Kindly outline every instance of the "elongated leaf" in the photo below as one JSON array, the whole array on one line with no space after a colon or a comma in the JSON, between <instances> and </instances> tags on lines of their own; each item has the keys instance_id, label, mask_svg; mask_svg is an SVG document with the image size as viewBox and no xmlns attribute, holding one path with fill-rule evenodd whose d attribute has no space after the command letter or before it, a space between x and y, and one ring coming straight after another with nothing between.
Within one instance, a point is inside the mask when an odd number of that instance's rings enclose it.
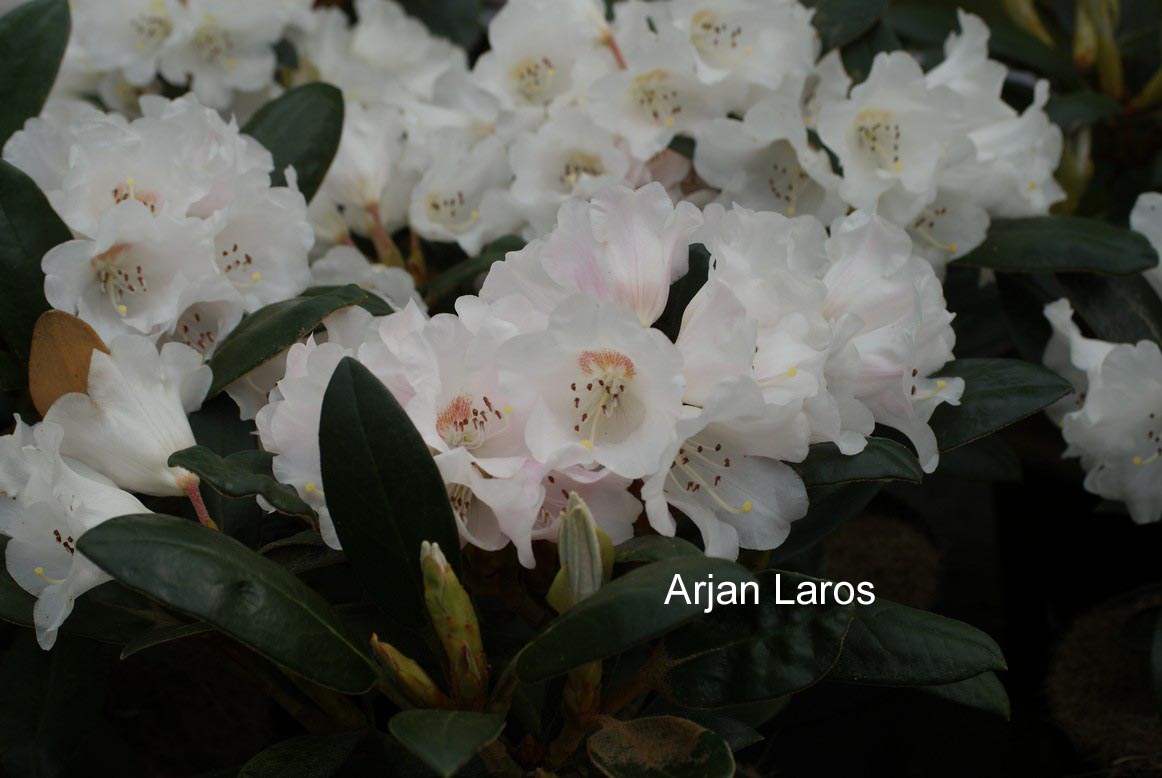
<instances>
[{"instance_id":1,"label":"elongated leaf","mask_svg":"<svg viewBox=\"0 0 1162 778\"><path fill-rule=\"evenodd\" d=\"M590 759L601 773L612 778L646 778L650 776L666 776L670 778L729 778L735 774L735 764L731 749L719 735L689 720L673 716L653 716L625 722L609 719L603 720L602 728L588 739L586 747Z\"/></svg>"},{"instance_id":2,"label":"elongated leaf","mask_svg":"<svg viewBox=\"0 0 1162 778\"><path fill-rule=\"evenodd\" d=\"M197 443L222 458L243 452L256 453L258 438L254 422L241 419L235 401L223 393L205 401L198 411L190 415L189 421ZM200 485L200 492L210 515L223 532L252 548L256 548L261 543L263 513L256 500L249 498L236 499L224 495L205 482Z\"/></svg>"},{"instance_id":3,"label":"elongated leaf","mask_svg":"<svg viewBox=\"0 0 1162 778\"><path fill-rule=\"evenodd\" d=\"M209 395L214 395L252 370L272 359L295 343L306 337L329 315L340 309L362 303L370 294L356 285L348 285L318 296L295 298L270 305L247 317L220 345L209 362L214 375Z\"/></svg>"},{"instance_id":4,"label":"elongated leaf","mask_svg":"<svg viewBox=\"0 0 1162 778\"><path fill-rule=\"evenodd\" d=\"M78 542L81 551L119 581L166 604L209 623L281 665L324 686L348 693L362 693L370 687L374 677L372 662L352 641L341 621L322 598L287 571L230 538L191 522L152 514L115 518L86 532Z\"/></svg>"},{"instance_id":5,"label":"elongated leaf","mask_svg":"<svg viewBox=\"0 0 1162 778\"><path fill-rule=\"evenodd\" d=\"M1010 703L1006 690L995 673L990 671L962 681L941 685L917 687L916 691L962 706L976 709L989 714L998 716L1006 720L1010 719Z\"/></svg>"},{"instance_id":6,"label":"elongated leaf","mask_svg":"<svg viewBox=\"0 0 1162 778\"><path fill-rule=\"evenodd\" d=\"M962 377L965 381L965 389L959 406L943 405L937 408L930 421L941 451L947 451L974 441L1037 412L1071 392L1071 385L1057 374L1039 365L1012 359L965 359L948 363L938 373L943 377Z\"/></svg>"},{"instance_id":7,"label":"elongated leaf","mask_svg":"<svg viewBox=\"0 0 1162 778\"><path fill-rule=\"evenodd\" d=\"M523 239L515 236L504 236L486 245L479 255L462 261L430 280L425 288L425 298L431 305L454 293L477 276L488 271L493 264L504 259L509 252L519 250L527 244Z\"/></svg>"},{"instance_id":8,"label":"elongated leaf","mask_svg":"<svg viewBox=\"0 0 1162 778\"><path fill-rule=\"evenodd\" d=\"M312 83L294 88L261 108L242 129L269 150L274 158L273 186L284 186L286 166L293 166L297 174L299 188L308 202L313 198L331 165L340 141L344 119L344 105L342 93L330 84Z\"/></svg>"},{"instance_id":9,"label":"elongated leaf","mask_svg":"<svg viewBox=\"0 0 1162 778\"><path fill-rule=\"evenodd\" d=\"M1057 279L1078 315L1089 327L1097 338L1113 342L1134 343L1146 339L1162 343L1162 301L1149 283L1142 276L1116 277L1101 277L1073 274L1059 274Z\"/></svg>"},{"instance_id":10,"label":"elongated leaf","mask_svg":"<svg viewBox=\"0 0 1162 778\"><path fill-rule=\"evenodd\" d=\"M481 0L401 0L401 4L408 13L418 18L434 33L449 39L470 51L479 42L484 33L483 14L483 5Z\"/></svg>"},{"instance_id":11,"label":"elongated leaf","mask_svg":"<svg viewBox=\"0 0 1162 778\"><path fill-rule=\"evenodd\" d=\"M411 752L440 775L450 777L471 759L475 753L498 737L505 724L503 717L491 714L465 711L417 710L399 712L389 721L389 729L392 735Z\"/></svg>"},{"instance_id":12,"label":"elongated leaf","mask_svg":"<svg viewBox=\"0 0 1162 778\"><path fill-rule=\"evenodd\" d=\"M770 564L778 566L817 543L844 523L858 515L884 486L882 482L856 482L843 485L817 488L809 492L810 501L807 515L792 524L790 534L786 541L771 553Z\"/></svg>"},{"instance_id":13,"label":"elongated leaf","mask_svg":"<svg viewBox=\"0 0 1162 778\"><path fill-rule=\"evenodd\" d=\"M1051 120L1066 131L1091 125L1121 114L1122 108L1119 103L1106 95L1096 92L1083 91L1060 95L1054 95L1047 104L1045 109Z\"/></svg>"},{"instance_id":14,"label":"elongated leaf","mask_svg":"<svg viewBox=\"0 0 1162 778\"><path fill-rule=\"evenodd\" d=\"M855 615L843 644L843 650L835 667L828 676L829 680L880 686L927 686L953 683L973 678L985 672L1007 669L1000 648L987 634L965 623L877 598L873 604L856 606Z\"/></svg>"},{"instance_id":15,"label":"elongated leaf","mask_svg":"<svg viewBox=\"0 0 1162 778\"><path fill-rule=\"evenodd\" d=\"M1016 452L998 435L991 435L967 445L952 450L941 456L938 471L941 476L952 476L973 481L1018 483L1022 481L1022 467L1020 459Z\"/></svg>"},{"instance_id":16,"label":"elongated leaf","mask_svg":"<svg viewBox=\"0 0 1162 778\"><path fill-rule=\"evenodd\" d=\"M699 548L681 538L652 535L632 538L615 548L615 562L623 563L653 562L676 557L698 557L704 554Z\"/></svg>"},{"instance_id":17,"label":"elongated leaf","mask_svg":"<svg viewBox=\"0 0 1162 778\"><path fill-rule=\"evenodd\" d=\"M672 633L663 640L664 674L660 690L670 699L686 707L709 708L773 699L804 689L821 679L835 664L853 613L851 604L800 605L794 602L799 585L819 586L823 582L799 574L769 570L758 574L760 589L758 603L722 607Z\"/></svg>"},{"instance_id":18,"label":"elongated leaf","mask_svg":"<svg viewBox=\"0 0 1162 778\"><path fill-rule=\"evenodd\" d=\"M835 47L842 46L870 30L885 12L888 5L887 0L806 0L803 4L816 10L812 21L822 40L822 48L825 52Z\"/></svg>"},{"instance_id":19,"label":"elongated leaf","mask_svg":"<svg viewBox=\"0 0 1162 778\"><path fill-rule=\"evenodd\" d=\"M275 481L271 473L272 453L258 450L239 452L223 458L201 445L173 453L167 463L172 467L182 467L198 475L201 480L226 497L243 498L260 495L278 510L289 515L314 519L316 515L313 509L301 499L293 488Z\"/></svg>"},{"instance_id":20,"label":"elongated leaf","mask_svg":"<svg viewBox=\"0 0 1162 778\"><path fill-rule=\"evenodd\" d=\"M522 680L529 683L547 679L590 661L610 656L657 637L699 616L705 609L705 586L702 593L703 603L697 604L676 596L665 603L672 584L677 576L692 596L697 582L734 583L755 582L754 576L739 565L725 560L702 557L679 557L649 564L618 578L558 617L523 649L517 662L517 673Z\"/></svg>"},{"instance_id":21,"label":"elongated leaf","mask_svg":"<svg viewBox=\"0 0 1162 778\"><path fill-rule=\"evenodd\" d=\"M170 626L162 627L144 634L125 645L120 656L122 660L147 649L174 641L213 632L214 627L204 622L193 622Z\"/></svg>"},{"instance_id":22,"label":"elongated leaf","mask_svg":"<svg viewBox=\"0 0 1162 778\"><path fill-rule=\"evenodd\" d=\"M842 49L841 55L844 68L856 83L865 80L870 73L877 54L897 50L903 47L901 42L888 25L878 20L870 29Z\"/></svg>"},{"instance_id":23,"label":"elongated leaf","mask_svg":"<svg viewBox=\"0 0 1162 778\"><path fill-rule=\"evenodd\" d=\"M70 240L72 236L33 181L19 170L6 162L0 161L0 279L0 336L22 362L28 361L33 329L39 316L49 308L44 293L44 275L41 269L41 258L53 247Z\"/></svg>"},{"instance_id":24,"label":"elongated leaf","mask_svg":"<svg viewBox=\"0 0 1162 778\"><path fill-rule=\"evenodd\" d=\"M826 443L812 446L808 457L804 462L794 465L807 487L832 486L851 482L901 480L920 483L923 477L923 472L915 455L904 446L886 438L870 437L864 451L852 456L842 454L834 444Z\"/></svg>"},{"instance_id":25,"label":"elongated leaf","mask_svg":"<svg viewBox=\"0 0 1162 778\"><path fill-rule=\"evenodd\" d=\"M15 356L9 353L0 353L0 392L7 392L20 390L26 387L28 383L28 378L25 366L20 363Z\"/></svg>"},{"instance_id":26,"label":"elongated leaf","mask_svg":"<svg viewBox=\"0 0 1162 778\"><path fill-rule=\"evenodd\" d=\"M1118 227L1098 220L1071 216L1041 216L1021 219L993 220L985 241L971 252L953 263L958 266L983 267L1001 271L1030 272L1086 272L1117 275L1138 273L1158 265L1158 256L1145 237L1126 228Z\"/></svg>"},{"instance_id":27,"label":"elongated leaf","mask_svg":"<svg viewBox=\"0 0 1162 778\"><path fill-rule=\"evenodd\" d=\"M306 735L284 741L264 750L245 764L238 774L239 778L281 778L292 775L302 778L329 778L339 773L365 737L364 733L355 732L324 735Z\"/></svg>"},{"instance_id":28,"label":"elongated leaf","mask_svg":"<svg viewBox=\"0 0 1162 778\"><path fill-rule=\"evenodd\" d=\"M395 311L384 299L373 293L369 293L365 299L358 304L374 316L384 316L389 315ZM300 297L317 297L335 292L344 287L335 285L327 286L314 286L303 291Z\"/></svg>"},{"instance_id":29,"label":"elongated leaf","mask_svg":"<svg viewBox=\"0 0 1162 778\"><path fill-rule=\"evenodd\" d=\"M67 0L34 0L11 10L0 18L0 89L0 147L30 118L39 114L53 86L68 43L71 25Z\"/></svg>"},{"instance_id":30,"label":"elongated leaf","mask_svg":"<svg viewBox=\"0 0 1162 778\"><path fill-rule=\"evenodd\" d=\"M427 624L420 568L421 541L437 542L459 575L459 536L446 488L424 441L394 397L367 368L349 357L338 365L324 396L319 439L325 497L336 531L360 581L387 615L414 628Z\"/></svg>"}]
</instances>

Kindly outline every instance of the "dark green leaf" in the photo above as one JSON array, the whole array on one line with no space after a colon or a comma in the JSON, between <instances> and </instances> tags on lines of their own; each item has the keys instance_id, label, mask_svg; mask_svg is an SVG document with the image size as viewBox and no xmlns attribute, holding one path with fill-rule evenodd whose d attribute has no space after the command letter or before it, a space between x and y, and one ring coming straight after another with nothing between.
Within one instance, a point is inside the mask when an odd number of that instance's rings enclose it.
<instances>
[{"instance_id":1,"label":"dark green leaf","mask_svg":"<svg viewBox=\"0 0 1162 778\"><path fill-rule=\"evenodd\" d=\"M1145 237L1130 230L1093 219L1070 216L1040 216L1021 219L999 219L993 221L984 242L964 257L954 261L953 265L990 268L1000 271L1029 272L1068 272L1073 271L1120 275L1134 274L1156 266L1160 259Z\"/></svg>"},{"instance_id":2,"label":"dark green leaf","mask_svg":"<svg viewBox=\"0 0 1162 778\"><path fill-rule=\"evenodd\" d=\"M841 55L844 67L855 82L860 82L866 79L871 71L876 55L882 52L889 52L902 48L901 42L888 25L881 21L875 23L868 32L862 35L842 49Z\"/></svg>"},{"instance_id":3,"label":"dark green leaf","mask_svg":"<svg viewBox=\"0 0 1162 778\"><path fill-rule=\"evenodd\" d=\"M852 606L833 603L817 605L790 604L782 601L795 598L799 584L819 585L821 581L793 573L770 570L758 574L760 592L757 605L752 603L717 608L707 616L671 633L663 640L664 674L660 690L670 699L689 708L710 708L773 699L805 689L825 676L835 663L852 616Z\"/></svg>"},{"instance_id":4,"label":"dark green leaf","mask_svg":"<svg viewBox=\"0 0 1162 778\"><path fill-rule=\"evenodd\" d=\"M754 576L737 564L726 560L703 557L679 557L648 564L616 579L558 617L523 649L517 661L517 674L527 683L548 679L587 662L608 657L657 637L699 616L705 608L704 604L688 603L681 597L664 604L675 576L680 576L688 592L692 593L695 583L713 579L716 584L754 582Z\"/></svg>"},{"instance_id":5,"label":"dark green leaf","mask_svg":"<svg viewBox=\"0 0 1162 778\"><path fill-rule=\"evenodd\" d=\"M257 140L274 156L273 186L286 185L285 168L293 166L297 174L299 188L308 202L313 198L331 165L340 141L344 119L344 105L342 93L336 87L322 83L311 83L294 88L263 106L241 130Z\"/></svg>"},{"instance_id":6,"label":"dark green leaf","mask_svg":"<svg viewBox=\"0 0 1162 778\"><path fill-rule=\"evenodd\" d=\"M71 233L61 221L35 183L21 171L6 162L0 161L0 279L0 336L22 362L27 363L33 327L40 314L49 309L44 293L44 278L40 262L49 249L73 239Z\"/></svg>"},{"instance_id":7,"label":"dark green leaf","mask_svg":"<svg viewBox=\"0 0 1162 778\"><path fill-rule=\"evenodd\" d=\"M353 643L341 621L322 598L287 571L230 538L191 522L153 514L114 518L86 532L79 540L80 550L119 581L166 604L209 623L285 667L324 686L355 694L367 691L375 677L371 660Z\"/></svg>"},{"instance_id":8,"label":"dark green leaf","mask_svg":"<svg viewBox=\"0 0 1162 778\"><path fill-rule=\"evenodd\" d=\"M1045 109L1051 120L1065 131L1095 124L1120 114L1123 108L1117 101L1101 93L1086 91L1055 95L1049 99Z\"/></svg>"},{"instance_id":9,"label":"dark green leaf","mask_svg":"<svg viewBox=\"0 0 1162 778\"><path fill-rule=\"evenodd\" d=\"M256 453L258 440L255 423L241 419L238 408L233 399L224 394L219 394L205 402L189 419L196 442L223 457L243 452ZM235 499L224 496L206 483L200 485L200 492L211 517L226 534L253 548L259 545L262 533L263 513L254 499Z\"/></svg>"},{"instance_id":10,"label":"dark green leaf","mask_svg":"<svg viewBox=\"0 0 1162 778\"><path fill-rule=\"evenodd\" d=\"M14 355L7 353L0 353L0 392L8 392L22 390L27 386L27 370Z\"/></svg>"},{"instance_id":11,"label":"dark green leaf","mask_svg":"<svg viewBox=\"0 0 1162 778\"><path fill-rule=\"evenodd\" d=\"M479 275L488 271L493 264L504 260L509 252L518 251L527 244L524 240L516 236L504 236L486 245L478 256L464 260L428 281L425 291L425 299L431 304L436 303L456 292Z\"/></svg>"},{"instance_id":12,"label":"dark green leaf","mask_svg":"<svg viewBox=\"0 0 1162 778\"><path fill-rule=\"evenodd\" d=\"M615 547L615 562L623 563L653 562L676 557L699 557L704 554L699 548L681 538L652 535L633 538Z\"/></svg>"},{"instance_id":13,"label":"dark green leaf","mask_svg":"<svg viewBox=\"0 0 1162 778\"><path fill-rule=\"evenodd\" d=\"M820 34L824 53L835 47L841 47L868 31L883 15L888 5L887 0L805 0L805 5L816 10L812 22Z\"/></svg>"},{"instance_id":14,"label":"dark green leaf","mask_svg":"<svg viewBox=\"0 0 1162 778\"><path fill-rule=\"evenodd\" d=\"M655 716L622 722L611 718L602 720L602 728L588 739L586 748L591 761L603 774L612 778L729 778L735 774L734 758L727 743L715 733L689 720L672 716Z\"/></svg>"},{"instance_id":15,"label":"dark green leaf","mask_svg":"<svg viewBox=\"0 0 1162 778\"><path fill-rule=\"evenodd\" d=\"M0 148L28 119L39 115L54 84L70 35L70 15L67 0L35 0L17 7L0 17L0 97Z\"/></svg>"},{"instance_id":16,"label":"dark green leaf","mask_svg":"<svg viewBox=\"0 0 1162 778\"><path fill-rule=\"evenodd\" d=\"M1022 481L1021 463L1017 454L1000 436L991 435L941 455L938 472L942 476L951 476L973 481L1018 483Z\"/></svg>"},{"instance_id":17,"label":"dark green leaf","mask_svg":"<svg viewBox=\"0 0 1162 778\"><path fill-rule=\"evenodd\" d=\"M995 279L1006 331L1021 357L1029 361L1040 363L1046 345L1052 333L1052 329L1043 312L1044 306L1062 295L1052 282L1054 276L1043 274L999 274ZM1128 277L1109 277L1087 274L1080 277L1089 282L1124 280Z\"/></svg>"},{"instance_id":18,"label":"dark green leaf","mask_svg":"<svg viewBox=\"0 0 1162 778\"><path fill-rule=\"evenodd\" d=\"M204 622L195 622L178 625L162 627L144 634L125 645L120 656L122 660L149 648L189 637L205 634L213 631L214 627Z\"/></svg>"},{"instance_id":19,"label":"dark green leaf","mask_svg":"<svg viewBox=\"0 0 1162 778\"><path fill-rule=\"evenodd\" d=\"M314 510L298 496L297 492L291 487L276 481L270 473L274 454L258 450L238 452L223 458L201 445L171 454L168 463L171 467L182 467L197 475L205 483L222 495L233 498L245 498L260 495L276 509L289 515L312 519L317 518Z\"/></svg>"},{"instance_id":20,"label":"dark green leaf","mask_svg":"<svg viewBox=\"0 0 1162 778\"><path fill-rule=\"evenodd\" d=\"M30 634L19 635L0 661L0 686L5 692L0 708L0 765L8 776L62 776L84 771L66 769L85 735L99 720L105 697L112 657L109 649L81 639L63 636L49 653L40 649Z\"/></svg>"},{"instance_id":21,"label":"dark green leaf","mask_svg":"<svg viewBox=\"0 0 1162 778\"><path fill-rule=\"evenodd\" d=\"M348 357L337 366L323 399L319 443L327 505L339 537L363 586L388 616L415 628L427 623L420 568L421 541L437 542L458 575L460 567L458 531L445 486L426 444L396 399L366 367Z\"/></svg>"},{"instance_id":22,"label":"dark green leaf","mask_svg":"<svg viewBox=\"0 0 1162 778\"><path fill-rule=\"evenodd\" d=\"M384 299L373 293L369 293L365 299L357 304L375 316L384 316L389 315L395 311ZM343 287L335 285L328 286L315 286L303 291L300 297L317 297L335 292Z\"/></svg>"},{"instance_id":23,"label":"dark green leaf","mask_svg":"<svg viewBox=\"0 0 1162 778\"><path fill-rule=\"evenodd\" d=\"M1144 339L1162 343L1162 301L1149 283L1141 276L1119 277L1100 277L1060 273L1057 278L1076 312L1097 338L1113 342L1134 343Z\"/></svg>"},{"instance_id":24,"label":"dark green leaf","mask_svg":"<svg viewBox=\"0 0 1162 778\"><path fill-rule=\"evenodd\" d=\"M247 317L220 345L209 362L214 379L208 395L213 396L252 370L272 359L298 341L307 337L329 315L340 309L362 303L370 294L356 285L347 285L332 292L312 297L300 297L272 304Z\"/></svg>"},{"instance_id":25,"label":"dark green leaf","mask_svg":"<svg viewBox=\"0 0 1162 778\"><path fill-rule=\"evenodd\" d=\"M443 777L451 776L471 759L476 752L497 738L504 727L504 719L496 715L466 711L422 710L417 709L398 713L389 721L389 729L392 735L412 753Z\"/></svg>"},{"instance_id":26,"label":"dark green leaf","mask_svg":"<svg viewBox=\"0 0 1162 778\"><path fill-rule=\"evenodd\" d=\"M915 691L928 695L965 707L973 708L989 714L998 716L1006 720L1010 719L1010 703L1006 690L994 672L990 671L965 680L948 684L917 687Z\"/></svg>"},{"instance_id":27,"label":"dark green leaf","mask_svg":"<svg viewBox=\"0 0 1162 778\"><path fill-rule=\"evenodd\" d=\"M483 5L481 0L401 0L400 3L409 14L418 18L434 33L449 39L466 49L472 50L480 40L484 32L483 15Z\"/></svg>"},{"instance_id":28,"label":"dark green leaf","mask_svg":"<svg viewBox=\"0 0 1162 778\"><path fill-rule=\"evenodd\" d=\"M1072 389L1069 383L1055 373L1039 365L1012 359L965 359L948 363L938 373L943 378L960 377L965 380L965 388L959 406L943 405L937 408L930 421L941 451L948 451L976 440L1035 413L1070 393Z\"/></svg>"},{"instance_id":29,"label":"dark green leaf","mask_svg":"<svg viewBox=\"0 0 1162 778\"><path fill-rule=\"evenodd\" d=\"M692 299L706 283L709 270L709 253L702 244L695 244L689 248L689 269L686 275L679 279L671 285L665 309L653 326L663 332L672 342L677 339L686 307Z\"/></svg>"},{"instance_id":30,"label":"dark green leaf","mask_svg":"<svg viewBox=\"0 0 1162 778\"><path fill-rule=\"evenodd\" d=\"M829 680L879 686L926 686L947 684L967 680L986 672L1007 669L1000 648L987 634L965 623L877 598L873 604L855 606L855 615L843 644L843 650L835 667L828 676Z\"/></svg>"},{"instance_id":31,"label":"dark green leaf","mask_svg":"<svg viewBox=\"0 0 1162 778\"><path fill-rule=\"evenodd\" d=\"M794 466L808 487L832 486L854 482L899 480L920 483L923 478L923 472L916 457L906 446L886 438L870 437L864 450L858 454L849 456L841 453L835 444L827 443L813 445L806 460Z\"/></svg>"},{"instance_id":32,"label":"dark green leaf","mask_svg":"<svg viewBox=\"0 0 1162 778\"><path fill-rule=\"evenodd\" d=\"M847 521L858 515L884 486L882 482L857 482L844 485L814 489L809 494L810 502L807 515L792 524L790 534L784 543L772 551L769 564L780 565L814 545Z\"/></svg>"},{"instance_id":33,"label":"dark green leaf","mask_svg":"<svg viewBox=\"0 0 1162 778\"><path fill-rule=\"evenodd\" d=\"M355 732L326 735L305 735L281 742L263 751L246 763L238 774L238 778L285 778L292 775L298 778L329 778L338 774L365 737L364 733Z\"/></svg>"}]
</instances>

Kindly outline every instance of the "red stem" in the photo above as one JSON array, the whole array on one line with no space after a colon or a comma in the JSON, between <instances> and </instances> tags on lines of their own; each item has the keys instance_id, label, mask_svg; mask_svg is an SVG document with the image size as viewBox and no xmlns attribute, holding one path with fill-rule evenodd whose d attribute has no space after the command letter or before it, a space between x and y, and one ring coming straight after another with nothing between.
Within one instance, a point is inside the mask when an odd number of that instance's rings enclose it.
<instances>
[{"instance_id":1,"label":"red stem","mask_svg":"<svg viewBox=\"0 0 1162 778\"><path fill-rule=\"evenodd\" d=\"M607 30L604 37L604 41L611 51L620 69L624 70L628 69L628 65L611 30Z\"/></svg>"},{"instance_id":2,"label":"red stem","mask_svg":"<svg viewBox=\"0 0 1162 778\"><path fill-rule=\"evenodd\" d=\"M185 491L193 506L201 524L214 530L219 530L216 524L209 515L206 505L200 493L199 484L198 480L191 478L185 482L184 487Z\"/></svg>"}]
</instances>

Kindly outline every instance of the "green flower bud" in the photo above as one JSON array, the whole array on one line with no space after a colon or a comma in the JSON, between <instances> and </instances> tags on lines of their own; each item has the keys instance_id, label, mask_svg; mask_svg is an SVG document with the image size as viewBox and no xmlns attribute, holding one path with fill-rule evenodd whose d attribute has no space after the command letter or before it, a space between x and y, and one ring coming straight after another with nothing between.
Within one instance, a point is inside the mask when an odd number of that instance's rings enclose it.
<instances>
[{"instance_id":1,"label":"green flower bud","mask_svg":"<svg viewBox=\"0 0 1162 778\"><path fill-rule=\"evenodd\" d=\"M371 638L372 649L387 677L408 700L418 707L427 708L448 708L447 699L428 675L417 663L387 643L380 641L374 633Z\"/></svg>"},{"instance_id":2,"label":"green flower bud","mask_svg":"<svg viewBox=\"0 0 1162 778\"><path fill-rule=\"evenodd\" d=\"M1036 37L1049 47L1054 47L1054 41L1042 21L1034 5L1034 0L1004 0L1003 4L1008 14L1015 24L1023 30Z\"/></svg>"},{"instance_id":3,"label":"green flower bud","mask_svg":"<svg viewBox=\"0 0 1162 778\"><path fill-rule=\"evenodd\" d=\"M606 533L598 527L588 507L576 493L571 493L561 522L558 539L558 551L561 568L549 591L548 602L559 612L563 612L581 600L593 594L612 577L614 555L612 542Z\"/></svg>"},{"instance_id":4,"label":"green flower bud","mask_svg":"<svg viewBox=\"0 0 1162 778\"><path fill-rule=\"evenodd\" d=\"M487 691L488 667L475 611L468 595L456 577L437 544L424 542L421 547L421 561L425 601L434 628L445 651L449 664L453 698L459 702L474 705L483 701Z\"/></svg>"}]
</instances>

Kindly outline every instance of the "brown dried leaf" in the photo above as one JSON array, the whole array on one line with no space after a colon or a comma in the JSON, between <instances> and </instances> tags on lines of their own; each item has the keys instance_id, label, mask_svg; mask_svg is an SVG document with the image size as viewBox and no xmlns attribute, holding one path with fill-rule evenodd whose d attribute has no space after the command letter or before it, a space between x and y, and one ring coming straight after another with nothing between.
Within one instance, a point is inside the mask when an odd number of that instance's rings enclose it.
<instances>
[{"instance_id":1,"label":"brown dried leaf","mask_svg":"<svg viewBox=\"0 0 1162 778\"><path fill-rule=\"evenodd\" d=\"M43 416L58 398L70 392L86 393L91 358L94 350L110 353L108 347L92 328L80 318L59 310L52 310L40 315L33 332L29 363L29 390L36 409Z\"/></svg>"}]
</instances>

